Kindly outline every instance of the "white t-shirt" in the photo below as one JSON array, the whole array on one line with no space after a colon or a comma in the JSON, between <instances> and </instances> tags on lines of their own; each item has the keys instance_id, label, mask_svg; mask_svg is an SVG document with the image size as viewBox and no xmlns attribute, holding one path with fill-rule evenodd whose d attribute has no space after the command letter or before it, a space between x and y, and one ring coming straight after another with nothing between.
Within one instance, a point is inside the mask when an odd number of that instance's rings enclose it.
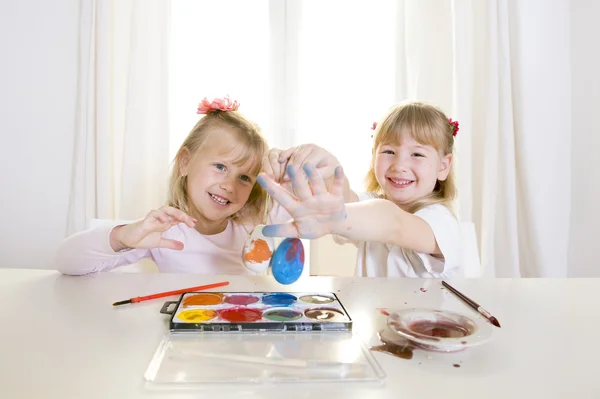
<instances>
[{"instance_id":1,"label":"white t-shirt","mask_svg":"<svg viewBox=\"0 0 600 399\"><path fill-rule=\"evenodd\" d=\"M434 204L421 209L414 214L426 221L432 229L438 245L444 258L435 257L430 254L407 251L408 259L403 252L401 247L377 242L369 242L361 241L356 243L358 248L356 268L355 272L356 276L375 277L400 277L423 278L448 278L464 275L461 266L461 237L459 223L450 210L445 206L438 204ZM371 193L359 194L359 201L375 198Z\"/></svg>"}]
</instances>

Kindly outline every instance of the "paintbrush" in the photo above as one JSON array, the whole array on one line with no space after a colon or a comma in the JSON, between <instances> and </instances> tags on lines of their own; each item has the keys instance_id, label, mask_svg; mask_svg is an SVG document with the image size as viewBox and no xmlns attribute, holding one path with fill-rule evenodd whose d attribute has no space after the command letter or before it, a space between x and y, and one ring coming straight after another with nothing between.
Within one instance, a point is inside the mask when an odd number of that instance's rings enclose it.
<instances>
[{"instance_id":1,"label":"paintbrush","mask_svg":"<svg viewBox=\"0 0 600 399\"><path fill-rule=\"evenodd\" d=\"M168 296L176 295L188 292L192 292L210 289L225 286L229 284L229 281L222 282L216 283L211 284L187 288L171 291L154 294L146 296L142 296L128 299L128 300L119 301L112 304L113 306L117 306L132 303L136 303L148 300L160 298Z\"/></svg>"},{"instance_id":2,"label":"paintbrush","mask_svg":"<svg viewBox=\"0 0 600 399\"><path fill-rule=\"evenodd\" d=\"M442 281L442 285L453 293L461 299L487 319L491 322L490 323L500 328L501 327L499 321L487 311L483 308L477 303L460 292L454 288L444 281Z\"/></svg>"},{"instance_id":3,"label":"paintbrush","mask_svg":"<svg viewBox=\"0 0 600 399\"><path fill-rule=\"evenodd\" d=\"M257 356L238 354L214 353L188 351L176 354L184 358L193 357L198 357L242 363L282 367L303 368L334 368L353 369L365 367L359 363L353 363L312 359L287 358L283 357L273 357Z\"/></svg>"}]
</instances>

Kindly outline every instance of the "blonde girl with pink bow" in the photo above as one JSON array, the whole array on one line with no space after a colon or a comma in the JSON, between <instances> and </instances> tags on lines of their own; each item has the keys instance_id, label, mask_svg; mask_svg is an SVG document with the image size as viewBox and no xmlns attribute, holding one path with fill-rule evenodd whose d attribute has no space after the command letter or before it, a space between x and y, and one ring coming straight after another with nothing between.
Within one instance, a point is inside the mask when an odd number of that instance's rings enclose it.
<instances>
[{"instance_id":1,"label":"blonde girl with pink bow","mask_svg":"<svg viewBox=\"0 0 600 399\"><path fill-rule=\"evenodd\" d=\"M226 97L212 100L205 99L200 103L197 113L203 115L183 142L174 159L170 180L167 204L148 213L143 219L127 223L117 223L78 233L66 239L58 250L55 262L56 269L66 274L79 275L108 270L137 262L144 258L152 258L160 272L214 274L249 274L243 259L243 250L249 234L264 216L266 204L266 193L256 182L268 146L258 127L238 112L239 103ZM277 223L289 220L289 215L278 206L273 206L268 215L268 222Z\"/></svg>"}]
</instances>

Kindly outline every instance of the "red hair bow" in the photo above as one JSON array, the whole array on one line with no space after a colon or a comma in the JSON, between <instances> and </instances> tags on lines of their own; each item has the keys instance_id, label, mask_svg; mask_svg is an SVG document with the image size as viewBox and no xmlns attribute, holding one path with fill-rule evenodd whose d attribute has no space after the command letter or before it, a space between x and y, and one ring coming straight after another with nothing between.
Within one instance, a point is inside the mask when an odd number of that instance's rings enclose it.
<instances>
[{"instance_id":1,"label":"red hair bow","mask_svg":"<svg viewBox=\"0 0 600 399\"><path fill-rule=\"evenodd\" d=\"M452 134L455 138L459 130L459 122L457 121L453 121L452 118L449 118L448 121L453 127L453 131Z\"/></svg>"}]
</instances>

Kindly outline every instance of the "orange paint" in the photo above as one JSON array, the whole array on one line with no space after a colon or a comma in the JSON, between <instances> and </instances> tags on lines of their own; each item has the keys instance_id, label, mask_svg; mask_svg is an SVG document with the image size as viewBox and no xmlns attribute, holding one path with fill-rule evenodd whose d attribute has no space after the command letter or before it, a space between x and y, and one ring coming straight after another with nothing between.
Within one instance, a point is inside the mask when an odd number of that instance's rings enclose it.
<instances>
[{"instance_id":1,"label":"orange paint","mask_svg":"<svg viewBox=\"0 0 600 399\"><path fill-rule=\"evenodd\" d=\"M204 294L200 294L188 296L185 297L183 303L183 307L194 306L216 305L222 303L222 295L216 294L206 293Z\"/></svg>"},{"instance_id":2,"label":"orange paint","mask_svg":"<svg viewBox=\"0 0 600 399\"><path fill-rule=\"evenodd\" d=\"M262 263L269 260L271 258L272 254L271 250L268 245L266 241L262 239L256 239L251 242L252 248L248 252L244 254L244 260L254 263Z\"/></svg>"}]
</instances>

